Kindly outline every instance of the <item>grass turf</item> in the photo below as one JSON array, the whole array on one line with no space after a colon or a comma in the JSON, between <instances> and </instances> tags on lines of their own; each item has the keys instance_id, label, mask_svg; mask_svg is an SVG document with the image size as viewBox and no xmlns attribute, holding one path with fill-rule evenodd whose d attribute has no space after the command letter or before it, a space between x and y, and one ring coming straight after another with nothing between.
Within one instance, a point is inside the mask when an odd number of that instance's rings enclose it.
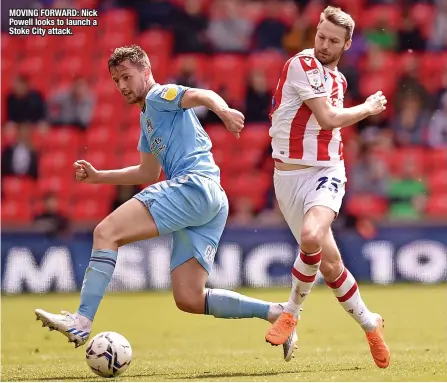
<instances>
[{"instance_id":1,"label":"grass turf","mask_svg":"<svg viewBox=\"0 0 447 383\"><path fill-rule=\"evenodd\" d=\"M116 331L127 337L133 348L133 361L127 372L115 380L130 381L394 381L447 381L446 284L434 286L411 285L377 286L363 285L360 291L371 309L381 313L386 320L385 335L392 352L391 366L385 370L378 369L373 363L363 333L341 308L329 290L323 286L315 287L306 302L299 328L299 349L290 363L282 361L282 348L269 346L263 339L268 323L257 319L221 320L210 317L188 315L177 310L170 293L145 292L141 293L109 293L103 301L94 325L93 334L103 331ZM2 296L2 337L1 341L2 381L20 380L33 381L88 381L103 380L89 371L84 359L85 347L74 349L61 334L42 329L34 316L34 307L56 312L62 309L74 310L78 303L78 294L51 294L41 295ZM289 289L241 290L246 294L270 301L285 301L288 296Z\"/></svg>"}]
</instances>

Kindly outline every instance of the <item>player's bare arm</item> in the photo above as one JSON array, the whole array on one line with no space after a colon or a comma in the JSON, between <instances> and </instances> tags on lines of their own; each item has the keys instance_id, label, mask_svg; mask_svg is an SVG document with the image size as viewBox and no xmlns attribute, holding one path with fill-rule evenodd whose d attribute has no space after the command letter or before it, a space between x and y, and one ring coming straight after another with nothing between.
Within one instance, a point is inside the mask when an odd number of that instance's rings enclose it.
<instances>
[{"instance_id":1,"label":"player's bare arm","mask_svg":"<svg viewBox=\"0 0 447 383\"><path fill-rule=\"evenodd\" d=\"M387 98L380 91L369 97L363 104L362 104L349 108L337 108L332 106L329 100L325 97L313 98L305 101L306 105L311 109L322 129L329 130L349 126L362 120L371 115L379 114L386 109Z\"/></svg>"},{"instance_id":2,"label":"player's bare arm","mask_svg":"<svg viewBox=\"0 0 447 383\"><path fill-rule=\"evenodd\" d=\"M186 109L201 106L203 106L214 112L224 123L228 130L234 134L239 139L239 134L244 127L244 115L239 111L230 108L223 98L213 91L193 88L187 91L182 99L181 106Z\"/></svg>"},{"instance_id":3,"label":"player's bare arm","mask_svg":"<svg viewBox=\"0 0 447 383\"><path fill-rule=\"evenodd\" d=\"M88 183L97 184L131 185L149 184L157 181L161 172L161 165L153 154L150 153L140 152L140 164L137 165L115 170L98 170L91 164L84 160L78 160L73 165L76 171L76 180Z\"/></svg>"}]
</instances>

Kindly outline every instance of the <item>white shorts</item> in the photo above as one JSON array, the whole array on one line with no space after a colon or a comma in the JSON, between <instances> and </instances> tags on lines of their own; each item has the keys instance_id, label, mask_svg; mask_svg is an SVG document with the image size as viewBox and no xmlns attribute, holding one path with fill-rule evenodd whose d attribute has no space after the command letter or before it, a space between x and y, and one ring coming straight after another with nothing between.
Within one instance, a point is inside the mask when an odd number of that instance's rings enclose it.
<instances>
[{"instance_id":1,"label":"white shorts","mask_svg":"<svg viewBox=\"0 0 447 383\"><path fill-rule=\"evenodd\" d=\"M312 206L324 206L330 208L338 215L345 192L346 174L344 166L334 166L332 167L311 167L298 170L286 171L282 171L275 168L274 173L274 184L276 196L281 211L296 240L300 243L301 231L304 216Z\"/></svg>"}]
</instances>

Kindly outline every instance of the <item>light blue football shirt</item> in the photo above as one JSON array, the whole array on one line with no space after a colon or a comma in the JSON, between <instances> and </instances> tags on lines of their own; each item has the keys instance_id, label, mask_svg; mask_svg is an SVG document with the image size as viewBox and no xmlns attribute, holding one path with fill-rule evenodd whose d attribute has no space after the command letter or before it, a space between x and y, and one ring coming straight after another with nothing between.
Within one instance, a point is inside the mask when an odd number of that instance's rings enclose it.
<instances>
[{"instance_id":1,"label":"light blue football shirt","mask_svg":"<svg viewBox=\"0 0 447 383\"><path fill-rule=\"evenodd\" d=\"M220 182L220 169L215 163L211 151L211 140L204 130L192 109L182 109L181 102L183 97L188 88L178 85L169 84L165 85L155 84L147 94L144 108L140 115L140 123L141 129L138 150L144 152L154 154L160 163L167 179L171 179L175 177L192 173L206 176Z\"/></svg>"}]
</instances>

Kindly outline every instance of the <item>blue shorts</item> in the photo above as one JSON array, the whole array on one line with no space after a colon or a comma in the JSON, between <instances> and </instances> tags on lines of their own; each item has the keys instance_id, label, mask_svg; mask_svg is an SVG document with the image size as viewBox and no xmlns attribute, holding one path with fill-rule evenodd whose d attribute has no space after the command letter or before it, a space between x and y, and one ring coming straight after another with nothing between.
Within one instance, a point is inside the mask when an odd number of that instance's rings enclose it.
<instances>
[{"instance_id":1,"label":"blue shorts","mask_svg":"<svg viewBox=\"0 0 447 383\"><path fill-rule=\"evenodd\" d=\"M171 271L193 257L210 273L219 242L225 226L228 215L228 200L226 194L217 182L206 177L194 174L190 174L153 184L134 196L148 208L158 229L160 236L173 233L173 249L171 257Z\"/></svg>"}]
</instances>

